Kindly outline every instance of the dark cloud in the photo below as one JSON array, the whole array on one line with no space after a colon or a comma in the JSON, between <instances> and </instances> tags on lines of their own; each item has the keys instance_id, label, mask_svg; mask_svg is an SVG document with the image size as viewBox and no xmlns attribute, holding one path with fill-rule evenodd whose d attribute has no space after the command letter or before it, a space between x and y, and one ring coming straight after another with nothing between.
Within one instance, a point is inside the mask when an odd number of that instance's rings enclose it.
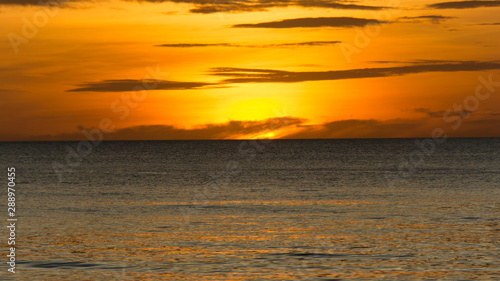
<instances>
[{"instance_id":1,"label":"dark cloud","mask_svg":"<svg viewBox=\"0 0 500 281\"><path fill-rule=\"evenodd\" d=\"M396 137L406 137L411 132L422 125L422 120L400 120L398 119L386 121L370 120L343 120L314 125L304 125L307 120L295 117L278 117L257 121L231 121L220 124L208 124L202 125L197 128L189 129L178 128L170 125L160 125L138 126L120 129L114 132L104 134L104 140L162 140L233 139L244 138L278 130L285 130L290 129L290 133L286 134L281 138L294 139L348 138L373 138ZM83 140L86 138L78 131L78 132L53 136L48 135L42 136L33 136L32 140ZM85 128L89 131L94 128Z\"/></svg>"},{"instance_id":2,"label":"dark cloud","mask_svg":"<svg viewBox=\"0 0 500 281\"><path fill-rule=\"evenodd\" d=\"M324 8L339 9L362 10L377 10L388 9L387 7L379 6L369 6L365 5L349 4L340 3L335 1L331 1L311 0L301 0L303 1L298 1L296 5L304 7L311 7Z\"/></svg>"},{"instance_id":3,"label":"dark cloud","mask_svg":"<svg viewBox=\"0 0 500 281\"><path fill-rule=\"evenodd\" d=\"M475 113L465 120L459 130L453 130L443 120L425 118L417 119L392 119L388 120L360 119L341 120L311 125L306 125L307 120L295 117L279 117L256 121L231 121L220 124L209 124L201 125L196 128L188 129L179 128L169 125L136 126L120 129L114 132L104 133L104 140L166 140L231 139L246 138L275 131L279 133L281 139L319 139L342 138L397 138L420 137L430 137L433 130L439 127L443 128L449 137L500 137L499 116L498 112L494 112L484 118ZM60 141L69 140L86 140L85 136L78 130L73 133L54 135L33 136L27 140ZM0 136L4 139L15 140L26 140L23 136ZM95 128L85 128L89 131Z\"/></svg>"},{"instance_id":4,"label":"dark cloud","mask_svg":"<svg viewBox=\"0 0 500 281\"><path fill-rule=\"evenodd\" d=\"M397 119L385 121L373 120L374 119L366 120L350 119L352 120L343 120L330 122L318 125L302 126L299 131L283 137L290 139L318 139L341 138L393 138L414 136L423 136L422 133L417 132L417 129L423 124L421 120L405 120Z\"/></svg>"},{"instance_id":5,"label":"dark cloud","mask_svg":"<svg viewBox=\"0 0 500 281\"><path fill-rule=\"evenodd\" d=\"M123 79L121 80L105 80L100 82L88 83L84 83L80 84L78 88L68 90L68 92L116 92L135 91L138 87L142 87L142 89L155 90L178 90L197 89L209 86L215 85L211 83L197 82L184 82L160 80L143 80Z\"/></svg>"},{"instance_id":6,"label":"dark cloud","mask_svg":"<svg viewBox=\"0 0 500 281\"><path fill-rule=\"evenodd\" d=\"M68 7L68 5L72 3L83 2L88 2L92 0L0 0L0 5L10 5L31 6L50 6L54 7L58 6L63 7Z\"/></svg>"},{"instance_id":7,"label":"dark cloud","mask_svg":"<svg viewBox=\"0 0 500 281\"><path fill-rule=\"evenodd\" d=\"M231 121L221 124L208 124L192 129L182 129L171 126L141 126L123 129L112 134L106 139L122 139L139 138L144 140L151 139L169 139L182 140L205 139L216 139L239 138L249 135L264 133L272 131L276 128L282 129L288 127L292 127L305 122L305 119L290 117L277 117L259 121Z\"/></svg>"},{"instance_id":8,"label":"dark cloud","mask_svg":"<svg viewBox=\"0 0 500 281\"><path fill-rule=\"evenodd\" d=\"M165 47L180 48L184 48L203 47L239 47L239 45L237 45L226 43L215 43L211 44L197 43L178 43L176 44L166 44L156 45L156 47Z\"/></svg>"},{"instance_id":9,"label":"dark cloud","mask_svg":"<svg viewBox=\"0 0 500 281\"><path fill-rule=\"evenodd\" d=\"M454 63L476 63L473 61L462 61L444 60L437 60L421 59L418 59L414 60L410 60L409 63L416 64L433 64ZM495 62L497 62L496 60Z\"/></svg>"},{"instance_id":10,"label":"dark cloud","mask_svg":"<svg viewBox=\"0 0 500 281\"><path fill-rule=\"evenodd\" d=\"M0 0L0 5L38 5L36 6L40 5L40 1L38 0Z\"/></svg>"},{"instance_id":11,"label":"dark cloud","mask_svg":"<svg viewBox=\"0 0 500 281\"><path fill-rule=\"evenodd\" d=\"M493 117L494 118L500 116L500 111L493 111L475 112L466 110L452 111L447 111L443 110L437 111L433 111L429 109L425 108L417 108L413 111L420 113L426 114L429 118L442 118L446 115L447 116L459 116L463 118L466 118L474 114L474 116L479 116L483 119L485 120Z\"/></svg>"},{"instance_id":12,"label":"dark cloud","mask_svg":"<svg viewBox=\"0 0 500 281\"><path fill-rule=\"evenodd\" d=\"M200 13L205 14L222 12L229 13L250 12L265 11L270 8L279 7L299 6L300 7L319 8L330 9L353 10L377 10L388 9L388 7L380 6L375 6L361 5L349 3L345 3L341 1L321 0L260 0L241 0L237 1L233 0L215 0L211 1L201 0L166 0L164 1L179 3L189 3L197 6L189 11L192 13ZM158 2L155 0L145 0L152 2Z\"/></svg>"},{"instance_id":13,"label":"dark cloud","mask_svg":"<svg viewBox=\"0 0 500 281\"><path fill-rule=\"evenodd\" d=\"M235 4L220 4L200 5L196 8L190 9L189 12L197 14L225 13L233 13L250 12L265 11L269 8L276 7L271 4L254 4L250 5L241 3L237 3Z\"/></svg>"},{"instance_id":14,"label":"dark cloud","mask_svg":"<svg viewBox=\"0 0 500 281\"><path fill-rule=\"evenodd\" d=\"M203 14L218 13L231 13L250 12L265 11L270 8L295 6L316 8L350 10L377 10L388 9L388 7L378 6L361 5L350 3L346 3L342 1L320 0L123 0L127 1L157 3L163 3L168 2L175 3L190 4L196 7L189 10L192 13L199 13ZM43 3L51 2L55 5L60 6L65 6L65 4L92 0L48 0L44 1L36 0L0 0L0 5L31 5L35 6L46 5Z\"/></svg>"},{"instance_id":15,"label":"dark cloud","mask_svg":"<svg viewBox=\"0 0 500 281\"><path fill-rule=\"evenodd\" d=\"M357 18L347 17L320 17L316 18L305 18L287 19L279 21L266 22L251 24L240 24L234 25L231 27L242 28L291 28L304 27L308 28L317 27L360 27L365 26L371 24L376 24L387 23L372 19Z\"/></svg>"},{"instance_id":16,"label":"dark cloud","mask_svg":"<svg viewBox=\"0 0 500 281\"><path fill-rule=\"evenodd\" d=\"M374 63L387 64L434 64L453 63L457 63L457 61L449 60L437 60L419 59L415 59L417 60L403 61L370 61ZM473 63L473 61L460 61L460 63Z\"/></svg>"},{"instance_id":17,"label":"dark cloud","mask_svg":"<svg viewBox=\"0 0 500 281\"><path fill-rule=\"evenodd\" d=\"M449 17L438 15L423 15L425 16L406 17L402 17L398 18L398 22L407 22L416 23L426 21L428 21L434 24L438 24L446 20L456 18L454 17Z\"/></svg>"},{"instance_id":18,"label":"dark cloud","mask_svg":"<svg viewBox=\"0 0 500 281\"><path fill-rule=\"evenodd\" d=\"M500 22L496 22L494 23L487 23L477 24L480 25L484 25L482 26L489 25L500 25Z\"/></svg>"},{"instance_id":19,"label":"dark cloud","mask_svg":"<svg viewBox=\"0 0 500 281\"><path fill-rule=\"evenodd\" d=\"M10 94L23 92L21 90L7 89L0 89L0 94Z\"/></svg>"},{"instance_id":20,"label":"dark cloud","mask_svg":"<svg viewBox=\"0 0 500 281\"><path fill-rule=\"evenodd\" d=\"M289 83L311 81L350 79L384 77L430 72L445 72L474 71L500 69L500 63L496 62L455 62L451 63L419 64L414 65L394 67L356 69L348 70L297 72L267 69L255 69L223 67L212 69L212 75L229 77L222 82L226 83Z\"/></svg>"},{"instance_id":21,"label":"dark cloud","mask_svg":"<svg viewBox=\"0 0 500 281\"><path fill-rule=\"evenodd\" d=\"M358 120L356 119L335 121L317 125L305 126L299 126L300 130L283 137L290 139L317 139L340 138L413 138L417 137L424 138L430 137L434 128L443 128L447 137L500 137L500 127L498 126L499 118L486 118L488 119L470 117L464 120L461 127L457 130L453 130L450 126L451 125L436 119L412 119L370 120Z\"/></svg>"},{"instance_id":22,"label":"dark cloud","mask_svg":"<svg viewBox=\"0 0 500 281\"><path fill-rule=\"evenodd\" d=\"M472 8L489 7L496 7L500 6L500 1L496 0L491 0L493 1L464 1L442 2L428 5L429 8L442 9L468 9Z\"/></svg>"},{"instance_id":23,"label":"dark cloud","mask_svg":"<svg viewBox=\"0 0 500 281\"><path fill-rule=\"evenodd\" d=\"M432 118L443 118L447 112L443 110L441 111L432 111L426 108L418 108L414 109L415 112L427 114L426 115L429 117ZM464 118L468 116L473 112L465 110L464 110L460 110L462 111L450 112L446 115L449 116L460 116Z\"/></svg>"},{"instance_id":24,"label":"dark cloud","mask_svg":"<svg viewBox=\"0 0 500 281\"><path fill-rule=\"evenodd\" d=\"M436 63L416 63L412 65L391 67L342 70L328 71L307 71L297 72L268 69L257 69L226 67L213 68L210 72L211 75L216 76L229 77L217 83L199 82L185 82L162 80L136 80L132 79L110 80L106 80L98 82L80 83L77 88L66 90L69 92L121 92L141 90L177 90L204 89L218 87L227 87L227 84L244 83L291 83L311 81L336 80L367 78L387 77L429 72L452 72L465 71L496 70L500 69L500 62L441 62L437 61Z\"/></svg>"},{"instance_id":25,"label":"dark cloud","mask_svg":"<svg viewBox=\"0 0 500 281\"><path fill-rule=\"evenodd\" d=\"M310 41L308 42L288 43L275 44L263 45L266 47L279 47L298 46L319 46L336 44L343 43L340 41Z\"/></svg>"},{"instance_id":26,"label":"dark cloud","mask_svg":"<svg viewBox=\"0 0 500 281\"><path fill-rule=\"evenodd\" d=\"M192 129L187 129L179 128L169 125L160 125L138 126L120 129L114 132L104 134L104 140L185 140L208 139L231 139L240 138L257 134L270 132L276 130L295 127L307 121L306 119L291 117L277 117L256 121L231 121L220 124L205 124ZM84 140L86 136L79 132L68 134L64 134L53 136L48 135L42 136L33 136L32 140ZM89 131L94 128L87 128Z\"/></svg>"},{"instance_id":27,"label":"dark cloud","mask_svg":"<svg viewBox=\"0 0 500 281\"><path fill-rule=\"evenodd\" d=\"M167 44L155 45L158 47L185 48L202 47L236 47L253 48L284 47L288 47L311 46L318 46L331 45L341 43L341 41L310 41L306 42L284 43L276 44L254 45L244 45L225 43L214 43L210 44L198 43L187 43Z\"/></svg>"}]
</instances>

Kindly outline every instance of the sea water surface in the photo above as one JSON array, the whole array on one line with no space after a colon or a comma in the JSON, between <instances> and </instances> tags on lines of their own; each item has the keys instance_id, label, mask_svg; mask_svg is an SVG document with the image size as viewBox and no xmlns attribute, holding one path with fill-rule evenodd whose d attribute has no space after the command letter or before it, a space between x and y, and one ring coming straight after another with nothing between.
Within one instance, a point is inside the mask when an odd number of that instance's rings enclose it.
<instances>
[{"instance_id":1,"label":"sea water surface","mask_svg":"<svg viewBox=\"0 0 500 281\"><path fill-rule=\"evenodd\" d=\"M4 245L0 280L375 280L500 280L500 139L448 139L442 143L421 147L411 139L341 140L208 141L159 141L101 142L89 147L77 142L0 142L2 185L7 187L7 167L16 167L16 274L7 273L7 229L3 226Z\"/></svg>"}]
</instances>

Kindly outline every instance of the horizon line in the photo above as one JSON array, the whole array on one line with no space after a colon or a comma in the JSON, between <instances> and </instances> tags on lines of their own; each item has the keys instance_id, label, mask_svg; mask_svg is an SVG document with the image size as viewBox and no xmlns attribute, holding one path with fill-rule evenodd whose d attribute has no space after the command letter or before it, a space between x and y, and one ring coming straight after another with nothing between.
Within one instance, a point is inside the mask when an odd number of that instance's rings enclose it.
<instances>
[{"instance_id":1,"label":"horizon line","mask_svg":"<svg viewBox=\"0 0 500 281\"><path fill-rule=\"evenodd\" d=\"M432 139L432 137L377 137L355 138L351 138L345 137L347 138L271 138L249 139L159 139L137 140L132 139L128 140L106 140L104 139L96 142L141 142L139 141L151 142L174 141L263 141L273 141L280 140L291 141L295 140L299 141L310 140L314 141L315 140L401 140L424 139ZM82 139L80 140L0 140L0 143L27 142L79 142L84 141L95 142L95 140ZM461 137L453 137L449 136L444 139L500 139L500 136L496 137L477 137L473 136Z\"/></svg>"}]
</instances>

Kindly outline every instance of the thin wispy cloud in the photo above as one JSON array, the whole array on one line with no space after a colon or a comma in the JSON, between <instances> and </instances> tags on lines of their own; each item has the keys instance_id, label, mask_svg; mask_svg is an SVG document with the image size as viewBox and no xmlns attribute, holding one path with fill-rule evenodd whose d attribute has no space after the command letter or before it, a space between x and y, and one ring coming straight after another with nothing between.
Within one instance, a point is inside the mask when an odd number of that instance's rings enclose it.
<instances>
[{"instance_id":1,"label":"thin wispy cloud","mask_svg":"<svg viewBox=\"0 0 500 281\"><path fill-rule=\"evenodd\" d=\"M363 5L351 3L347 3L343 1L319 0L276 0L272 1L266 0L239 0L213 1L213 2L202 0L143 0L150 2L163 2L186 3L197 6L189 11L192 13L206 14L215 13L232 13L251 12L266 11L271 8L282 7L302 7L327 9L346 10L377 10L388 9L388 7L382 6Z\"/></svg>"},{"instance_id":2,"label":"thin wispy cloud","mask_svg":"<svg viewBox=\"0 0 500 281\"><path fill-rule=\"evenodd\" d=\"M449 116L459 116L463 117L467 116L472 113L471 111L463 110L451 112L443 111L445 110L437 111L433 111L429 109L425 108L417 108L413 110L416 111L414 112L426 114L429 118L444 118L442 117L446 115Z\"/></svg>"},{"instance_id":3,"label":"thin wispy cloud","mask_svg":"<svg viewBox=\"0 0 500 281\"><path fill-rule=\"evenodd\" d=\"M500 22L496 22L492 23L483 23L477 25L488 26L493 26L500 25Z\"/></svg>"},{"instance_id":4,"label":"thin wispy cloud","mask_svg":"<svg viewBox=\"0 0 500 281\"><path fill-rule=\"evenodd\" d=\"M256 12L261 11L266 11L271 8L282 7L302 7L347 10L377 10L388 9L388 7L380 6L362 5L340 1L322 0L275 0L271 1L267 0L231 0L217 1L195 0L124 0L122 1L135 2L164 3L168 2L172 3L189 4L195 6L188 11L197 14L226 13ZM33 0L0 0L0 5L21 5L42 6L47 5L45 1ZM59 0L52 2L59 6L66 6L65 4L88 1L92 0ZM91 1L95 4L97 2Z\"/></svg>"},{"instance_id":5,"label":"thin wispy cloud","mask_svg":"<svg viewBox=\"0 0 500 281\"><path fill-rule=\"evenodd\" d=\"M286 19L278 21L274 21L257 23L252 23L236 24L231 27L243 28L282 28L311 27L362 27L371 24L376 24L387 23L373 19L356 18L346 17L321 17L319 18L308 18Z\"/></svg>"},{"instance_id":6,"label":"thin wispy cloud","mask_svg":"<svg viewBox=\"0 0 500 281\"><path fill-rule=\"evenodd\" d=\"M437 60L419 59L414 59L416 60L402 61L370 61L374 63L385 64L403 64L407 65L416 64L433 64L452 63L457 63L457 61L451 60ZM472 62L474 61L460 61L460 63Z\"/></svg>"},{"instance_id":7,"label":"thin wispy cloud","mask_svg":"<svg viewBox=\"0 0 500 281\"><path fill-rule=\"evenodd\" d=\"M402 22L417 23L427 21L433 24L438 24L442 23L442 22L450 19L454 19L456 17L450 17L439 15L424 15L422 16L418 16L408 17L410 16L402 17L398 18L398 22Z\"/></svg>"},{"instance_id":8,"label":"thin wispy cloud","mask_svg":"<svg viewBox=\"0 0 500 281\"><path fill-rule=\"evenodd\" d=\"M295 5L304 7L327 8L335 9L354 10L377 10L388 9L388 7L382 6L377 6L361 5L349 3L343 3L336 1L309 0L300 0L302 1L297 1Z\"/></svg>"},{"instance_id":9,"label":"thin wispy cloud","mask_svg":"<svg viewBox=\"0 0 500 281\"><path fill-rule=\"evenodd\" d=\"M123 79L121 80L105 80L100 82L82 83L76 88L68 90L68 92L118 92L135 91L136 88L139 87L147 88L149 90L181 90L198 89L203 88L209 86L214 86L214 83L196 82L185 82L161 80L143 80ZM147 87L142 87L145 83L151 86Z\"/></svg>"},{"instance_id":10,"label":"thin wispy cloud","mask_svg":"<svg viewBox=\"0 0 500 281\"><path fill-rule=\"evenodd\" d=\"M0 5L35 5L33 6L43 5L44 2L37 0L0 0ZM58 1L61 2L68 2L66 1Z\"/></svg>"},{"instance_id":11,"label":"thin wispy cloud","mask_svg":"<svg viewBox=\"0 0 500 281\"><path fill-rule=\"evenodd\" d=\"M388 77L430 72L452 72L467 71L496 70L500 69L500 63L496 62L455 62L451 63L420 64L395 67L375 68L353 69L345 70L306 72L297 72L267 69L258 69L223 67L212 69L212 75L230 77L222 81L224 83L291 83L313 81L354 79L367 78Z\"/></svg>"},{"instance_id":12,"label":"thin wispy cloud","mask_svg":"<svg viewBox=\"0 0 500 281\"><path fill-rule=\"evenodd\" d=\"M490 7L499 7L500 5L500 1L496 0L493 0L489 1L461 1L443 2L431 4L426 7L440 9L469 9L473 8Z\"/></svg>"},{"instance_id":13,"label":"thin wispy cloud","mask_svg":"<svg viewBox=\"0 0 500 281\"><path fill-rule=\"evenodd\" d=\"M171 43L173 44L168 44L154 45L157 47L162 47L181 48L188 48L207 47L240 47L240 45L225 43Z\"/></svg>"},{"instance_id":14,"label":"thin wispy cloud","mask_svg":"<svg viewBox=\"0 0 500 281\"><path fill-rule=\"evenodd\" d=\"M189 48L210 47L224 47L247 48L266 48L271 47L284 48L289 47L312 46L319 46L332 45L341 43L341 41L309 41L307 42L302 42L284 43L274 44L252 45L248 45L225 43L179 43L167 44L155 45L158 47L181 48Z\"/></svg>"},{"instance_id":15,"label":"thin wispy cloud","mask_svg":"<svg viewBox=\"0 0 500 281\"><path fill-rule=\"evenodd\" d=\"M306 18L284 19L285 20L266 22L258 23L236 24L231 27L238 28L304 28L327 27L341 27L345 28L356 27L362 27L371 24L381 24L387 22L380 21L373 19L360 18L344 17L319 17L315 18Z\"/></svg>"},{"instance_id":16,"label":"thin wispy cloud","mask_svg":"<svg viewBox=\"0 0 500 281\"><path fill-rule=\"evenodd\" d=\"M74 7L70 4L83 3L91 3L95 4L95 2L91 0L54 0L50 1L50 0L46 1L42 0L0 0L0 6L4 5L8 5L13 6L11 5L20 6L40 6L55 7L55 6L63 8Z\"/></svg>"},{"instance_id":17,"label":"thin wispy cloud","mask_svg":"<svg viewBox=\"0 0 500 281\"><path fill-rule=\"evenodd\" d=\"M275 44L261 45L264 47L286 47L305 46L317 46L332 45L342 43L341 41L310 41L308 42L286 43Z\"/></svg>"}]
</instances>

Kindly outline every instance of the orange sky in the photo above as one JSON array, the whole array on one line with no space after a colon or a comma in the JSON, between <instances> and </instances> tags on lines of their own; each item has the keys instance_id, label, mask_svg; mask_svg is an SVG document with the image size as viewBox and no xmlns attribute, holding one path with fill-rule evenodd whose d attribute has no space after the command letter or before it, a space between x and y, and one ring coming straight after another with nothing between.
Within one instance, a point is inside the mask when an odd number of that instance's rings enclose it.
<instances>
[{"instance_id":1,"label":"orange sky","mask_svg":"<svg viewBox=\"0 0 500 281\"><path fill-rule=\"evenodd\" d=\"M48 1L22 0L0 0L0 82L0 140L72 140L87 139L81 131L103 130L103 122L114 130L103 132L104 139L193 139L429 137L434 128L441 128L450 136L479 137L500 137L500 62L498 55L500 44L500 1L334 1L326 0L304 1L278 1L251 0L237 1L159 0L155 1L115 0L106 1L54 0L51 5L39 5Z\"/></svg>"}]
</instances>

